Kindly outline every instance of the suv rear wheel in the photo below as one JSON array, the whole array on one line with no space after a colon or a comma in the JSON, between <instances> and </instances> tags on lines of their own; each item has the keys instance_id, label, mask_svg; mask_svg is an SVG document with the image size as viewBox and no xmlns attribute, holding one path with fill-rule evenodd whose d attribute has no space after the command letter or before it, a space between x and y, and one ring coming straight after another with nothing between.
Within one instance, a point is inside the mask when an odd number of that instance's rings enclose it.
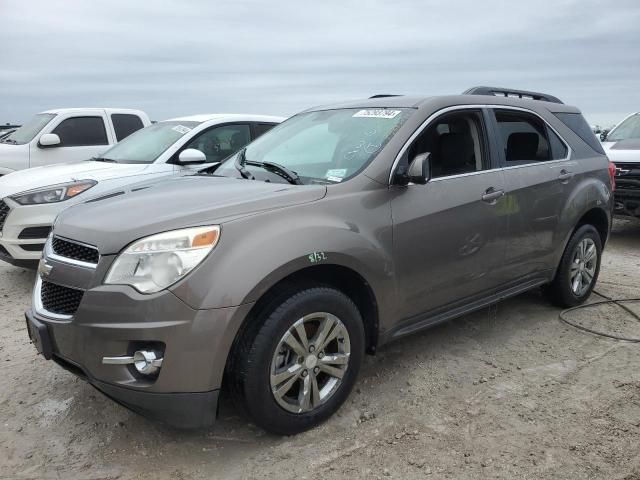
<instances>
[{"instance_id":1,"label":"suv rear wheel","mask_svg":"<svg viewBox=\"0 0 640 480\"><path fill-rule=\"evenodd\" d=\"M572 307L583 303L590 295L597 281L600 267L602 245L599 233L592 225L583 225L574 232L569 241L561 259L554 281L549 285L548 290L552 300L556 304L563 307Z\"/></svg>"},{"instance_id":2,"label":"suv rear wheel","mask_svg":"<svg viewBox=\"0 0 640 480\"><path fill-rule=\"evenodd\" d=\"M292 295L258 320L262 324L253 338L244 338L236 354L235 391L239 394L247 412L257 425L273 433L289 435L301 432L322 422L334 413L346 399L356 380L364 354L364 329L361 316L355 304L342 292L326 287L317 287L303 290Z\"/></svg>"}]
</instances>

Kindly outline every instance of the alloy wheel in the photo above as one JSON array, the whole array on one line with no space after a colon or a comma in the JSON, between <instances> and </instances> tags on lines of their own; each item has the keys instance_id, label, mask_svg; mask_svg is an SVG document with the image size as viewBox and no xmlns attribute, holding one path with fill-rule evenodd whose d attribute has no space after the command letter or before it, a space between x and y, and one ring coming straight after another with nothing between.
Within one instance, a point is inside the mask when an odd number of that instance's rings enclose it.
<instances>
[{"instance_id":1,"label":"alloy wheel","mask_svg":"<svg viewBox=\"0 0 640 480\"><path fill-rule=\"evenodd\" d=\"M583 238L576 246L572 258L569 278L572 292L579 297L585 294L593 282L596 270L598 257L597 249L594 241L590 238Z\"/></svg>"},{"instance_id":2,"label":"alloy wheel","mask_svg":"<svg viewBox=\"0 0 640 480\"><path fill-rule=\"evenodd\" d=\"M295 322L285 333L279 341L272 359L270 371L271 391L277 403L288 412L300 414L312 411L328 401L339 388L348 367L351 347L348 331L342 321L334 315L326 312L316 312L304 316Z\"/></svg>"}]
</instances>

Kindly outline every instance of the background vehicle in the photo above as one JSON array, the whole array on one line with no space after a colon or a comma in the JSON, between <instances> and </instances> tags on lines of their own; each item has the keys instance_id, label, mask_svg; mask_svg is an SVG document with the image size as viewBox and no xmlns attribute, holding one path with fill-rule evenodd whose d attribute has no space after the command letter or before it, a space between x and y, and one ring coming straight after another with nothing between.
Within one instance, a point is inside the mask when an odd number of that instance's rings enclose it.
<instances>
[{"instance_id":1,"label":"background vehicle","mask_svg":"<svg viewBox=\"0 0 640 480\"><path fill-rule=\"evenodd\" d=\"M150 124L148 116L139 110L102 108L75 108L50 110L38 114L8 136L0 139L0 176L19 170L57 163L85 160L101 153L130 134Z\"/></svg>"},{"instance_id":2,"label":"background vehicle","mask_svg":"<svg viewBox=\"0 0 640 480\"><path fill-rule=\"evenodd\" d=\"M244 148L209 175L176 178L110 199L77 205L61 213L45 250L28 319L30 335L40 352L85 377L100 390L135 410L175 425L191 427L213 422L222 379L257 424L274 433L293 434L318 424L338 410L355 383L365 351L372 353L382 344L543 284L555 303L567 306L585 302L597 280L602 249L610 229L612 200L609 161L580 112L548 94L478 87L461 96L433 97L384 96L301 112Z\"/></svg>"},{"instance_id":3,"label":"background vehicle","mask_svg":"<svg viewBox=\"0 0 640 480\"><path fill-rule=\"evenodd\" d=\"M281 121L281 117L235 114L205 114L158 122L133 134L98 157L88 161L36 168L10 174L0 178L0 235L0 259L16 265L35 268L55 218L64 208L133 184L166 176L189 174L216 163L227 157Z\"/></svg>"},{"instance_id":4,"label":"background vehicle","mask_svg":"<svg viewBox=\"0 0 640 480\"><path fill-rule=\"evenodd\" d=\"M640 112L629 115L608 133L602 135L601 139L606 152L610 160L615 164L616 168L615 213L640 217Z\"/></svg>"}]
</instances>

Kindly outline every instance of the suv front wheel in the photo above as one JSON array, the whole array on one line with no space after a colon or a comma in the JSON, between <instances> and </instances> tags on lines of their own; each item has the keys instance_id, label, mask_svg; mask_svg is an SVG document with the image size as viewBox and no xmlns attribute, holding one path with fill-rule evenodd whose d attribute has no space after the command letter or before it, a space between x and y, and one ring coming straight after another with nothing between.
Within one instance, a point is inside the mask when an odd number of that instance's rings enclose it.
<instances>
[{"instance_id":1,"label":"suv front wheel","mask_svg":"<svg viewBox=\"0 0 640 480\"><path fill-rule=\"evenodd\" d=\"M574 232L569 241L561 259L555 279L547 288L553 302L562 307L572 307L582 304L590 295L597 281L601 262L602 244L598 231L591 225L583 225Z\"/></svg>"},{"instance_id":2,"label":"suv front wheel","mask_svg":"<svg viewBox=\"0 0 640 480\"><path fill-rule=\"evenodd\" d=\"M329 287L314 287L295 293L257 321L261 323L256 335L243 340L237 353L235 377L236 388L247 411L257 425L273 433L289 435L301 432L322 422L334 413L347 398L356 380L364 354L364 330L362 318L354 302L341 292Z\"/></svg>"}]
</instances>

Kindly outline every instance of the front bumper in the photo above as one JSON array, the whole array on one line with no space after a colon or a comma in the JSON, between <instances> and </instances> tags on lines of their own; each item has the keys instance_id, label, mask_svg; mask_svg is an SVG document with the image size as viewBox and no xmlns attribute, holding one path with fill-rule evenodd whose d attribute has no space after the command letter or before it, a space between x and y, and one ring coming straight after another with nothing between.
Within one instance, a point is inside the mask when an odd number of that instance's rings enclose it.
<instances>
[{"instance_id":1,"label":"front bumper","mask_svg":"<svg viewBox=\"0 0 640 480\"><path fill-rule=\"evenodd\" d=\"M33 308L26 314L30 334L39 328L47 340L37 339L33 342L42 354L90 383L109 397L137 412L176 427L191 428L209 425L214 421L218 396L228 355L238 327L251 308L251 304L234 307L206 310L194 310L168 290L152 295L143 295L126 286L87 285L78 309L72 316L53 315L43 309L40 300L39 281L34 291ZM103 364L103 358L126 356L148 345L163 350L163 364L157 376L143 376L131 365ZM47 260L53 267L45 279L50 282L77 288L73 283L93 282L78 268ZM92 272L96 276L101 277L100 272Z\"/></svg>"},{"instance_id":2,"label":"front bumper","mask_svg":"<svg viewBox=\"0 0 640 480\"><path fill-rule=\"evenodd\" d=\"M14 265L29 268L35 268L41 256L43 247L52 225L56 217L67 205L62 203L56 204L21 206L9 198L2 200L9 210L5 217L3 226L0 230L0 259Z\"/></svg>"}]
</instances>

